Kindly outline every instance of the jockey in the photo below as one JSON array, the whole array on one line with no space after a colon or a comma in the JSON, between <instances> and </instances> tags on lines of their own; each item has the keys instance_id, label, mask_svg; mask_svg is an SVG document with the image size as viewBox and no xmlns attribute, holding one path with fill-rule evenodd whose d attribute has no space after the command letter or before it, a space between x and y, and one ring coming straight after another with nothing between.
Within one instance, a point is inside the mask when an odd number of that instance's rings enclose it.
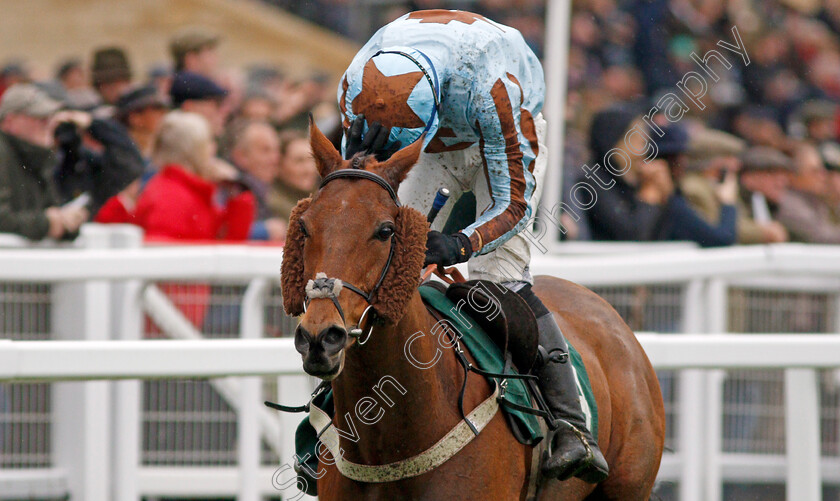
<instances>
[{"instance_id":1,"label":"jockey","mask_svg":"<svg viewBox=\"0 0 840 501\"><path fill-rule=\"evenodd\" d=\"M542 393L554 417L553 454L542 467L546 475L563 480L575 476L593 484L605 480L609 468L586 424L565 339L552 315L531 290L533 281L529 271L530 245L522 234L538 205L547 163L544 143L545 125L541 112L545 93L544 74L540 63L517 30L465 11L429 10L410 13L381 28L354 58L339 84L338 96L345 132L341 148L346 159L356 154L375 154L380 161L423 136L424 146L419 161L399 188L399 197L404 205L424 210L431 206L438 188L448 187L453 200L445 205L428 235L425 264L451 265L468 261L470 277L498 282L523 296L537 317L542 358L537 367ZM471 191L477 206L470 210L468 225L449 235L440 231L449 217L459 197Z\"/></svg>"}]
</instances>

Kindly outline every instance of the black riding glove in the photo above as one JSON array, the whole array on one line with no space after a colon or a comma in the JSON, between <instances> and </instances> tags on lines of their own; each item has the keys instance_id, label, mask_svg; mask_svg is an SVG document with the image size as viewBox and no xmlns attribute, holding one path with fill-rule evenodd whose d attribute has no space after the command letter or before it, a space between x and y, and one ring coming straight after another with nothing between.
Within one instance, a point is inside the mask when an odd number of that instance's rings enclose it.
<instances>
[{"instance_id":1,"label":"black riding glove","mask_svg":"<svg viewBox=\"0 0 840 501\"><path fill-rule=\"evenodd\" d=\"M365 119L362 113L355 118L350 127L346 132L347 135L345 159L351 159L356 153L361 153L365 155L373 154L378 161L384 161L391 157L402 146L399 140L386 149L391 129L377 122L371 123L366 134L363 134Z\"/></svg>"},{"instance_id":2,"label":"black riding glove","mask_svg":"<svg viewBox=\"0 0 840 501\"><path fill-rule=\"evenodd\" d=\"M460 232L450 235L445 235L437 231L429 231L427 237L424 267L433 264L438 264L442 266L448 266L467 261L471 256L473 252L471 243L468 237Z\"/></svg>"}]
</instances>

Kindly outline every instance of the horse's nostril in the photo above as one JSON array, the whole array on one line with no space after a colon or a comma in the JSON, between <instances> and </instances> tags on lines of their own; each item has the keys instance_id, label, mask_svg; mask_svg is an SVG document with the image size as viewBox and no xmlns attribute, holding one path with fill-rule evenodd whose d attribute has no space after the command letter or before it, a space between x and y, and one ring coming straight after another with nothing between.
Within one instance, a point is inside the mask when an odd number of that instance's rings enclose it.
<instances>
[{"instance_id":1,"label":"horse's nostril","mask_svg":"<svg viewBox=\"0 0 840 501\"><path fill-rule=\"evenodd\" d=\"M308 331L300 325L298 325L295 331L294 342L296 350L302 355L307 355L309 351L312 338Z\"/></svg>"},{"instance_id":2,"label":"horse's nostril","mask_svg":"<svg viewBox=\"0 0 840 501\"><path fill-rule=\"evenodd\" d=\"M333 325L321 331L318 338L326 353L332 355L343 349L347 340L347 330L336 325Z\"/></svg>"}]
</instances>

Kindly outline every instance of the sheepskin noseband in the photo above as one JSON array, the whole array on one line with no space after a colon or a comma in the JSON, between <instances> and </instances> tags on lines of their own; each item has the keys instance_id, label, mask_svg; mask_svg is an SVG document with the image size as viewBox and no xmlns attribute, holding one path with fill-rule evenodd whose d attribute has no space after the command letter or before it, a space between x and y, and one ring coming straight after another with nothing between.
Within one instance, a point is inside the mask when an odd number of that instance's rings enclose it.
<instances>
[{"instance_id":1,"label":"sheepskin noseband","mask_svg":"<svg viewBox=\"0 0 840 501\"><path fill-rule=\"evenodd\" d=\"M389 263L383 263L384 273L379 284L368 294L347 283L335 278L316 276L314 280L309 279L303 263L304 237L299 221L301 216L311 205L311 199L302 200L293 210L290 219L281 270L281 287L285 311L290 315L299 315L304 313L306 300L318 297L336 297L342 288L347 288L361 295L367 300L378 318L387 323L396 323L403 317L407 305L418 285L425 253L425 241L429 226L424 215L413 209L399 206L396 197L391 195L398 207ZM353 170L354 174L346 176L347 170L339 170L326 177L320 186L337 177L363 177L383 185L373 177L380 178L375 174L364 171ZM369 175L356 175L362 171Z\"/></svg>"}]
</instances>

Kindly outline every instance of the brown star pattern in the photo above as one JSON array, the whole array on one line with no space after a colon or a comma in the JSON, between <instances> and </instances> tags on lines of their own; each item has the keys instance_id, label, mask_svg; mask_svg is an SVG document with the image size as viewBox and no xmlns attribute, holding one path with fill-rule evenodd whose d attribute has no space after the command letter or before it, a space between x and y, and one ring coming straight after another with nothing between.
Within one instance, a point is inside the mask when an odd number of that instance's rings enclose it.
<instances>
[{"instance_id":1,"label":"brown star pattern","mask_svg":"<svg viewBox=\"0 0 840 501\"><path fill-rule=\"evenodd\" d=\"M438 131L428 145L425 151L429 153L438 153L465 149L473 144L473 141L457 142L451 145L447 145L441 138L456 138L457 136L454 130L446 127L442 127Z\"/></svg>"},{"instance_id":2,"label":"brown star pattern","mask_svg":"<svg viewBox=\"0 0 840 501\"><path fill-rule=\"evenodd\" d=\"M492 25L484 16L466 11L438 9L416 11L409 14L408 19L420 19L420 23L424 23L447 24L453 21L457 21L466 24L472 24L478 21L482 21Z\"/></svg>"},{"instance_id":3,"label":"brown star pattern","mask_svg":"<svg viewBox=\"0 0 840 501\"><path fill-rule=\"evenodd\" d=\"M378 122L387 127L396 127L413 128L425 126L425 122L412 110L408 103L408 99L412 91L423 75L420 71L413 72L387 77L379 71L374 62L370 60L366 64L363 71L362 91L352 100L352 109L355 114L364 114L368 123Z\"/></svg>"}]
</instances>

